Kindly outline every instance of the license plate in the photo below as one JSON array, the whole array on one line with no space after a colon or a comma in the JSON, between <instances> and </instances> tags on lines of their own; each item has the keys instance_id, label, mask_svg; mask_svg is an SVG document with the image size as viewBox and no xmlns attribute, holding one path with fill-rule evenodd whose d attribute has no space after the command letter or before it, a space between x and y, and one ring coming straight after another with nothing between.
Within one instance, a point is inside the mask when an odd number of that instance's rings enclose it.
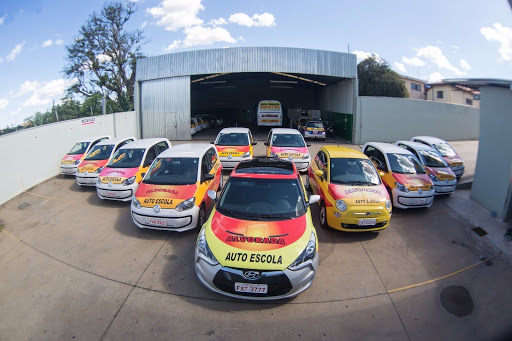
<instances>
[{"instance_id":1,"label":"license plate","mask_svg":"<svg viewBox=\"0 0 512 341\"><path fill-rule=\"evenodd\" d=\"M106 191L105 194L105 196L114 197L118 197L118 194L116 192Z\"/></svg>"},{"instance_id":2,"label":"license plate","mask_svg":"<svg viewBox=\"0 0 512 341\"><path fill-rule=\"evenodd\" d=\"M96 182L96 178L80 178L78 181L81 183L86 183L91 184L89 183L94 183Z\"/></svg>"},{"instance_id":3,"label":"license plate","mask_svg":"<svg viewBox=\"0 0 512 341\"><path fill-rule=\"evenodd\" d=\"M358 224L358 226L371 226L376 225L376 219L359 219Z\"/></svg>"},{"instance_id":4,"label":"license plate","mask_svg":"<svg viewBox=\"0 0 512 341\"><path fill-rule=\"evenodd\" d=\"M266 294L268 291L268 285L266 284L260 284L242 283L236 282L235 285L235 291L239 292L250 293L261 293Z\"/></svg>"},{"instance_id":5,"label":"license plate","mask_svg":"<svg viewBox=\"0 0 512 341\"><path fill-rule=\"evenodd\" d=\"M424 199L415 199L415 204L425 204L426 202L426 200Z\"/></svg>"},{"instance_id":6,"label":"license plate","mask_svg":"<svg viewBox=\"0 0 512 341\"><path fill-rule=\"evenodd\" d=\"M451 187L444 187L441 189L445 192L451 191Z\"/></svg>"},{"instance_id":7,"label":"license plate","mask_svg":"<svg viewBox=\"0 0 512 341\"><path fill-rule=\"evenodd\" d=\"M151 218L150 220L149 218L149 224L154 225L162 226L166 226L166 220L164 219L155 218Z\"/></svg>"}]
</instances>

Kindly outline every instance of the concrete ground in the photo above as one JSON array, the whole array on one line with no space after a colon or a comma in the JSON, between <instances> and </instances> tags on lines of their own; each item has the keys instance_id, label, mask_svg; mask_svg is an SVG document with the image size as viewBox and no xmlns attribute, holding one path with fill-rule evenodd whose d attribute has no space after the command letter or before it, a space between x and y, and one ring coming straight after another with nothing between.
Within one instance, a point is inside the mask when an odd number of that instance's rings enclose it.
<instances>
[{"instance_id":1,"label":"concrete ground","mask_svg":"<svg viewBox=\"0 0 512 341\"><path fill-rule=\"evenodd\" d=\"M232 299L211 292L200 283L194 271L194 249L197 232L176 233L138 229L130 219L130 203L101 201L93 188L79 188L72 177L57 176L28 190L0 207L0 284L0 340L42 339L125 340L155 339L246 340L290 339L299 340L359 340L363 339L424 340L506 340L512 337L512 289L511 261L504 254L509 244L497 245L488 236L480 237L471 230L478 225L489 232L505 227L487 217L485 210L468 199L468 190L459 190L450 197L438 197L430 209L394 210L390 226L379 233L347 233L319 228L317 205L311 208L319 239L320 259L319 271L312 286L296 298L274 302L251 302ZM477 141L452 143L466 161L468 178L473 173L468 160L476 158ZM264 155L264 133L257 133L256 155ZM312 142L311 154L315 155L323 142ZM195 139L203 142L214 138L205 134ZM331 139L326 143L340 143L344 141Z\"/></svg>"}]
</instances>

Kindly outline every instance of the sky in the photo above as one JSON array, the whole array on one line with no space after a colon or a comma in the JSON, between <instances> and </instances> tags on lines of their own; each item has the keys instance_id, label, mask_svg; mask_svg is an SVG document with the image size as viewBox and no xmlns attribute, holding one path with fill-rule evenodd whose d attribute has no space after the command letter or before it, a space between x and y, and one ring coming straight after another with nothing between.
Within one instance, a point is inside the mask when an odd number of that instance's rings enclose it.
<instances>
[{"instance_id":1,"label":"sky","mask_svg":"<svg viewBox=\"0 0 512 341\"><path fill-rule=\"evenodd\" d=\"M143 53L148 56L198 49L250 46L272 46L305 48L354 53L360 61L372 54L376 54L400 74L432 82L447 78L495 78L512 80L512 10L507 0L482 1L478 0L432 0L427 2L394 0L389 1L373 0L348 1L340 0L308 1L272 0L137 0L135 12L126 26L127 30L142 29L148 42L143 46ZM66 64L66 46L70 45L78 35L79 30L93 12L99 12L105 1L93 0L4 0L0 5L0 128L21 124L25 118L51 108L53 102L59 103L73 80L65 77L62 71Z\"/></svg>"}]
</instances>

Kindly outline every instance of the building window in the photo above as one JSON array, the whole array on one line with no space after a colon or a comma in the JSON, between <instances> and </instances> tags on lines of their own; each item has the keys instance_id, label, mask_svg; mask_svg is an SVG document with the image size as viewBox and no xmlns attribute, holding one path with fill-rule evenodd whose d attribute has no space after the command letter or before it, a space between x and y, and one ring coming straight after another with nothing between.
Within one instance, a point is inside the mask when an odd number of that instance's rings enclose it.
<instances>
[{"instance_id":1,"label":"building window","mask_svg":"<svg viewBox=\"0 0 512 341\"><path fill-rule=\"evenodd\" d=\"M417 91L421 91L421 85L416 83L411 83L411 89Z\"/></svg>"},{"instance_id":2,"label":"building window","mask_svg":"<svg viewBox=\"0 0 512 341\"><path fill-rule=\"evenodd\" d=\"M443 96L443 91L437 91L437 96L438 100L440 97L442 100Z\"/></svg>"},{"instance_id":3,"label":"building window","mask_svg":"<svg viewBox=\"0 0 512 341\"><path fill-rule=\"evenodd\" d=\"M466 99L466 105L472 105L473 103L473 101L471 99L467 98Z\"/></svg>"},{"instance_id":4,"label":"building window","mask_svg":"<svg viewBox=\"0 0 512 341\"><path fill-rule=\"evenodd\" d=\"M476 100L480 100L480 94L474 94L473 98L474 97L473 99Z\"/></svg>"}]
</instances>

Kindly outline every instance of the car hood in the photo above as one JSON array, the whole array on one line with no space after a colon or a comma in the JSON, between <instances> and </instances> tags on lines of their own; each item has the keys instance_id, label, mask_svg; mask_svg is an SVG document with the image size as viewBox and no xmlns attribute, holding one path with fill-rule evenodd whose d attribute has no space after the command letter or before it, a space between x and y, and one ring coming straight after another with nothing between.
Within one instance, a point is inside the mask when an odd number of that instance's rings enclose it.
<instances>
[{"instance_id":1,"label":"car hood","mask_svg":"<svg viewBox=\"0 0 512 341\"><path fill-rule=\"evenodd\" d=\"M284 158L292 156L294 158L299 158L308 153L308 151L307 147L271 147L271 152L272 152L278 155L279 157Z\"/></svg>"},{"instance_id":2,"label":"car hood","mask_svg":"<svg viewBox=\"0 0 512 341\"><path fill-rule=\"evenodd\" d=\"M380 205L385 204L385 202L389 197L388 193L384 186L385 185L367 186L356 186L336 184L330 184L328 188L331 195L335 200L342 199L348 204L357 205Z\"/></svg>"},{"instance_id":3,"label":"car hood","mask_svg":"<svg viewBox=\"0 0 512 341\"><path fill-rule=\"evenodd\" d=\"M233 157L238 157L245 153L250 151L250 146L216 146L216 148L219 154L219 156L224 157L230 155L235 156Z\"/></svg>"},{"instance_id":4,"label":"car hood","mask_svg":"<svg viewBox=\"0 0 512 341\"><path fill-rule=\"evenodd\" d=\"M93 172L97 170L97 169L106 165L108 161L108 159L104 159L106 160L84 160L79 164L78 171L81 172L85 172L85 171L89 172Z\"/></svg>"},{"instance_id":5,"label":"car hood","mask_svg":"<svg viewBox=\"0 0 512 341\"><path fill-rule=\"evenodd\" d=\"M111 182L114 184L120 184L125 180L137 174L139 170L139 167L131 168L113 168L107 167L100 173L99 177L102 183L106 183Z\"/></svg>"},{"instance_id":6,"label":"car hood","mask_svg":"<svg viewBox=\"0 0 512 341\"><path fill-rule=\"evenodd\" d=\"M187 185L160 185L146 184L141 182L139 187L135 195L143 207L152 207L157 204L162 208L171 209L175 208L180 203L194 196L197 189L197 184Z\"/></svg>"},{"instance_id":7,"label":"car hood","mask_svg":"<svg viewBox=\"0 0 512 341\"><path fill-rule=\"evenodd\" d=\"M432 182L427 174L401 174L393 173L393 178L398 182L406 186L409 190L416 191L420 189L420 188L424 191L428 190L432 187Z\"/></svg>"},{"instance_id":8,"label":"car hood","mask_svg":"<svg viewBox=\"0 0 512 341\"><path fill-rule=\"evenodd\" d=\"M81 159L84 155L85 154L80 154L72 155L68 154L64 156L61 161L61 164L70 164L77 160Z\"/></svg>"},{"instance_id":9,"label":"car hood","mask_svg":"<svg viewBox=\"0 0 512 341\"><path fill-rule=\"evenodd\" d=\"M435 176L440 180L443 181L450 180L450 181L455 179L455 175L451 169L452 168L444 167L425 167L426 171Z\"/></svg>"},{"instance_id":10,"label":"car hood","mask_svg":"<svg viewBox=\"0 0 512 341\"><path fill-rule=\"evenodd\" d=\"M449 157L447 156L443 158L448 162L449 165L453 167L455 166L459 166L463 165L463 161L461 157L457 154L455 156Z\"/></svg>"}]
</instances>

